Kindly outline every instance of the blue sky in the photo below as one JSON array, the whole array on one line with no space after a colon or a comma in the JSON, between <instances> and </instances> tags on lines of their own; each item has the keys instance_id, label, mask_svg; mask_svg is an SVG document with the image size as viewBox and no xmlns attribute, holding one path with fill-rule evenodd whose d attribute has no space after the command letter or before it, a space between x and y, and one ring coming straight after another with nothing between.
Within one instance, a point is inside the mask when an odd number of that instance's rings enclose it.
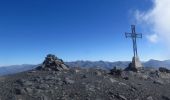
<instances>
[{"instance_id":1,"label":"blue sky","mask_svg":"<svg viewBox=\"0 0 170 100\"><path fill-rule=\"evenodd\" d=\"M136 10L145 11L153 7L153 3L149 0L0 0L0 65L27 64L34 64L41 63L46 55L50 53L54 54L66 61L85 60L90 60L94 61L99 60L111 61L126 60L131 60L133 55L132 50L132 44L130 39L126 39L123 32L130 32L130 24L136 24L133 12ZM161 57L161 53L164 47L162 45L150 43L145 36L146 29L145 31L141 25L137 26L137 32L143 33L144 37L143 39L138 39L139 55L141 60L156 59L165 59Z\"/></svg>"}]
</instances>

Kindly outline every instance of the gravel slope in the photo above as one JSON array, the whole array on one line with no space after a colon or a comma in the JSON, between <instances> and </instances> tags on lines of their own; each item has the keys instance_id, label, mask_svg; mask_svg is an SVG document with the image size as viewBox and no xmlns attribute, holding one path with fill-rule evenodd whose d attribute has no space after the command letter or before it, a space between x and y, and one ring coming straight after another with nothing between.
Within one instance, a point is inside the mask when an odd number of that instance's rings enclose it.
<instances>
[{"instance_id":1,"label":"gravel slope","mask_svg":"<svg viewBox=\"0 0 170 100\"><path fill-rule=\"evenodd\" d=\"M147 70L137 73L133 72L129 72L123 71L121 76L108 74L108 72L104 70L98 69L91 69L71 68L68 70L64 71L40 71L36 70L24 72L7 76L0 77L0 99L3 100L170 100L170 74L158 72L154 70Z\"/></svg>"}]
</instances>

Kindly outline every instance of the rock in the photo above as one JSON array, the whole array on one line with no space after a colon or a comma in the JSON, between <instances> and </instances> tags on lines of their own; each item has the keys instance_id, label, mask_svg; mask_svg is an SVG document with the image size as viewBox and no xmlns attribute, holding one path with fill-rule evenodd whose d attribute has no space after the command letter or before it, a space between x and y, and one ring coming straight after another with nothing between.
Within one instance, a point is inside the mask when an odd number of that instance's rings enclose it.
<instances>
[{"instance_id":1,"label":"rock","mask_svg":"<svg viewBox=\"0 0 170 100\"><path fill-rule=\"evenodd\" d=\"M125 96L118 94L117 94L114 96L120 100L128 100Z\"/></svg>"},{"instance_id":2,"label":"rock","mask_svg":"<svg viewBox=\"0 0 170 100\"><path fill-rule=\"evenodd\" d=\"M67 65L64 64L63 60L58 58L54 55L50 54L48 54L44 61L42 65L36 68L37 70L52 71L57 71L68 70L69 69Z\"/></svg>"},{"instance_id":3,"label":"rock","mask_svg":"<svg viewBox=\"0 0 170 100\"><path fill-rule=\"evenodd\" d=\"M150 78L146 75L141 75L140 78L144 80L146 80Z\"/></svg>"},{"instance_id":4,"label":"rock","mask_svg":"<svg viewBox=\"0 0 170 100\"><path fill-rule=\"evenodd\" d=\"M117 69L115 66L114 68L110 70L110 74L112 75L121 76L122 72L122 70L121 69Z\"/></svg>"},{"instance_id":5,"label":"rock","mask_svg":"<svg viewBox=\"0 0 170 100\"><path fill-rule=\"evenodd\" d=\"M26 88L25 91L30 94L33 94L33 89L29 88Z\"/></svg>"},{"instance_id":6,"label":"rock","mask_svg":"<svg viewBox=\"0 0 170 100\"><path fill-rule=\"evenodd\" d=\"M129 77L123 77L124 80L129 80Z\"/></svg>"},{"instance_id":7,"label":"rock","mask_svg":"<svg viewBox=\"0 0 170 100\"><path fill-rule=\"evenodd\" d=\"M34 70L30 71L28 72L30 73L36 73L36 71Z\"/></svg>"},{"instance_id":8,"label":"rock","mask_svg":"<svg viewBox=\"0 0 170 100\"><path fill-rule=\"evenodd\" d=\"M82 78L88 78L88 76L87 75L83 75Z\"/></svg>"},{"instance_id":9,"label":"rock","mask_svg":"<svg viewBox=\"0 0 170 100\"><path fill-rule=\"evenodd\" d=\"M24 89L16 88L14 90L16 95L18 95L25 94L25 93Z\"/></svg>"},{"instance_id":10,"label":"rock","mask_svg":"<svg viewBox=\"0 0 170 100\"><path fill-rule=\"evenodd\" d=\"M166 96L162 96L162 99L165 100L170 100L170 98Z\"/></svg>"},{"instance_id":11,"label":"rock","mask_svg":"<svg viewBox=\"0 0 170 100\"><path fill-rule=\"evenodd\" d=\"M25 86L29 86L33 85L33 83L29 81L26 81L22 83L24 87Z\"/></svg>"},{"instance_id":12,"label":"rock","mask_svg":"<svg viewBox=\"0 0 170 100\"><path fill-rule=\"evenodd\" d=\"M95 92L95 86L88 84L86 86L86 90L88 90L92 92Z\"/></svg>"},{"instance_id":13,"label":"rock","mask_svg":"<svg viewBox=\"0 0 170 100\"><path fill-rule=\"evenodd\" d=\"M97 76L101 76L103 74L99 71L97 71L95 73Z\"/></svg>"},{"instance_id":14,"label":"rock","mask_svg":"<svg viewBox=\"0 0 170 100\"><path fill-rule=\"evenodd\" d=\"M135 67L131 67L133 66L131 62L127 68L125 68L125 71L130 71L137 72L139 70Z\"/></svg>"},{"instance_id":15,"label":"rock","mask_svg":"<svg viewBox=\"0 0 170 100\"><path fill-rule=\"evenodd\" d=\"M153 82L153 83L161 85L165 84L164 83L163 81L159 79L155 79Z\"/></svg>"},{"instance_id":16,"label":"rock","mask_svg":"<svg viewBox=\"0 0 170 100\"><path fill-rule=\"evenodd\" d=\"M52 100L47 97L48 96L43 95L40 97L40 100Z\"/></svg>"},{"instance_id":17,"label":"rock","mask_svg":"<svg viewBox=\"0 0 170 100\"><path fill-rule=\"evenodd\" d=\"M74 73L79 73L81 71L77 69L73 70L76 72Z\"/></svg>"},{"instance_id":18,"label":"rock","mask_svg":"<svg viewBox=\"0 0 170 100\"><path fill-rule=\"evenodd\" d=\"M160 67L159 70L161 72L170 73L170 70L166 68L162 67Z\"/></svg>"},{"instance_id":19,"label":"rock","mask_svg":"<svg viewBox=\"0 0 170 100\"><path fill-rule=\"evenodd\" d=\"M49 85L47 84L41 84L35 88L45 90L49 88Z\"/></svg>"},{"instance_id":20,"label":"rock","mask_svg":"<svg viewBox=\"0 0 170 100\"><path fill-rule=\"evenodd\" d=\"M151 97L153 96L149 96L148 98L147 96L147 100L155 100Z\"/></svg>"},{"instance_id":21,"label":"rock","mask_svg":"<svg viewBox=\"0 0 170 100\"><path fill-rule=\"evenodd\" d=\"M18 79L20 80L16 80L16 84L17 83L21 85L24 85L22 84L26 81L23 79Z\"/></svg>"},{"instance_id":22,"label":"rock","mask_svg":"<svg viewBox=\"0 0 170 100\"><path fill-rule=\"evenodd\" d=\"M132 71L137 72L143 68L141 67L143 67L141 62L140 61L138 57L134 57L133 56L132 61L126 69L125 67L125 71Z\"/></svg>"},{"instance_id":23,"label":"rock","mask_svg":"<svg viewBox=\"0 0 170 100\"><path fill-rule=\"evenodd\" d=\"M119 82L118 81L112 78L110 78L110 81L113 83Z\"/></svg>"},{"instance_id":24,"label":"rock","mask_svg":"<svg viewBox=\"0 0 170 100\"><path fill-rule=\"evenodd\" d=\"M75 82L75 81L68 78L65 78L64 82L67 84L74 84Z\"/></svg>"},{"instance_id":25,"label":"rock","mask_svg":"<svg viewBox=\"0 0 170 100\"><path fill-rule=\"evenodd\" d=\"M128 86L128 85L122 82L119 82L119 85Z\"/></svg>"},{"instance_id":26,"label":"rock","mask_svg":"<svg viewBox=\"0 0 170 100\"><path fill-rule=\"evenodd\" d=\"M67 70L68 70L68 69L67 65L63 64L61 64L61 68Z\"/></svg>"}]
</instances>

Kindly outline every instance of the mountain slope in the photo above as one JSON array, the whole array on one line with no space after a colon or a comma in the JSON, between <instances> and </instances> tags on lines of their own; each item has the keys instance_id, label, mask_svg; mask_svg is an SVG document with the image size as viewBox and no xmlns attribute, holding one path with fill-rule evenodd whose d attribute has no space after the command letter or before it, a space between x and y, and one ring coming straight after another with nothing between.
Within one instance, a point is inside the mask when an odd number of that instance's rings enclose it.
<instances>
[{"instance_id":1,"label":"mountain slope","mask_svg":"<svg viewBox=\"0 0 170 100\"><path fill-rule=\"evenodd\" d=\"M55 71L44 71L36 70L24 72L7 76L0 77L0 99L3 100L170 100L170 74L166 73L163 73L155 71L144 71L136 73L137 72L128 72L124 71L119 75L114 74L110 74L105 70L89 68L84 69L80 68L70 68L69 70Z\"/></svg>"}]
</instances>

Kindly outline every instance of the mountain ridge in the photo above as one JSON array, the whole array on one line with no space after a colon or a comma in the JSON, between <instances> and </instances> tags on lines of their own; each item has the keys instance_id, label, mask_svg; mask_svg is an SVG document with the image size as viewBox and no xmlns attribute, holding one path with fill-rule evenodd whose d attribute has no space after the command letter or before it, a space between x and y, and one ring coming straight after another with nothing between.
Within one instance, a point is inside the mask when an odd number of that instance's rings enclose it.
<instances>
[{"instance_id":1,"label":"mountain ridge","mask_svg":"<svg viewBox=\"0 0 170 100\"><path fill-rule=\"evenodd\" d=\"M95 68L99 68L109 70L113 68L114 67L122 68L123 69L127 67L129 65L130 61L117 61L113 62L107 61L92 61L86 60L88 61L79 60L78 61L66 62L65 62L68 66L73 67L91 68L91 67ZM12 74L25 71L33 69L40 65L40 64L35 65L31 64L21 64L23 65L18 65L2 66L0 68L0 75L5 75ZM165 60L163 61L151 59L151 60L144 62L143 63L144 66L147 67L152 67L158 69L156 68L163 67L170 68L170 60Z\"/></svg>"}]
</instances>

